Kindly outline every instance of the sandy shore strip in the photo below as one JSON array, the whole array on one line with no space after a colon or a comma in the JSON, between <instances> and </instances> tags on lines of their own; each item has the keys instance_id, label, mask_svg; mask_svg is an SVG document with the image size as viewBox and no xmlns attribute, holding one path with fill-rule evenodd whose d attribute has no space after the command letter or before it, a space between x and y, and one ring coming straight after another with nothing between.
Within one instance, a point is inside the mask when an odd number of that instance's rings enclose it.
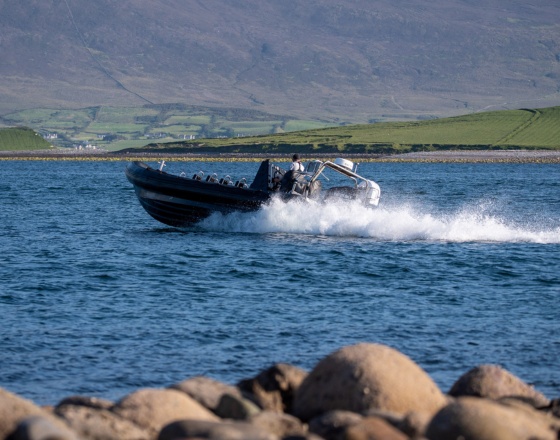
<instances>
[{"instance_id":1,"label":"sandy shore strip","mask_svg":"<svg viewBox=\"0 0 560 440\"><path fill-rule=\"evenodd\" d=\"M343 157L355 161L363 162L442 163L560 163L560 150L449 150L443 151L415 152L391 155L375 154L346 154L342 151L338 154L328 153L302 153L303 160L310 159L332 160L336 157ZM277 153L264 153L260 154L250 153L177 153L140 151L136 154L97 151L99 152L69 151L59 150L19 151L0 151L0 161L5 160L66 160L89 161L131 161L135 160L146 161L160 160L177 161L223 161L227 162L260 161L264 159L269 159L273 161L285 161L289 155Z\"/></svg>"},{"instance_id":2,"label":"sandy shore strip","mask_svg":"<svg viewBox=\"0 0 560 440\"><path fill-rule=\"evenodd\" d=\"M519 163L560 163L560 151L550 150L487 150L483 151L471 150L453 150L449 151L415 152L398 155L386 156L380 159L381 161L426 162L466 162L471 163L488 162L492 163L496 162Z\"/></svg>"}]
</instances>

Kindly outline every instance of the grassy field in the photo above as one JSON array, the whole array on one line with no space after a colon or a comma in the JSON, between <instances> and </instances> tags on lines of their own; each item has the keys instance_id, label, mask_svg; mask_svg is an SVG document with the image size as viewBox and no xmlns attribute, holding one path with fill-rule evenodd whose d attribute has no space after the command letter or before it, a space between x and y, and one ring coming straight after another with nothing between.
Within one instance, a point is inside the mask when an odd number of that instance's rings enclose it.
<instances>
[{"instance_id":1,"label":"grassy field","mask_svg":"<svg viewBox=\"0 0 560 440\"><path fill-rule=\"evenodd\" d=\"M320 121L294 119L287 116L272 115L260 112L235 109L214 109L173 104L149 105L142 107L95 107L73 110L33 109L11 113L0 118L0 125L29 127L43 134L57 134L58 138L53 141L57 146L70 147L88 143L109 151L121 149L123 144L128 143L132 145L141 146L154 142L181 140L188 138L218 138L261 135L310 128L325 127L331 125Z\"/></svg>"},{"instance_id":2,"label":"grassy field","mask_svg":"<svg viewBox=\"0 0 560 440\"><path fill-rule=\"evenodd\" d=\"M40 150L44 150L52 148L51 144L45 140L33 130L28 128L16 127L18 128L10 128L0 129L0 151L19 151Z\"/></svg>"},{"instance_id":3,"label":"grassy field","mask_svg":"<svg viewBox=\"0 0 560 440\"><path fill-rule=\"evenodd\" d=\"M49 132L59 132L63 138L79 143L93 143L110 151L129 150L177 153L195 152L206 153L289 153L297 151L303 153L334 153L338 152L362 154L366 153L389 154L420 151L455 150L539 149L560 150L560 107L487 112L455 117L422 121L392 122L319 128L317 122L274 118L261 114L239 114L230 110L212 114L201 114L204 110L170 106L139 108L99 108L60 111L32 110L17 113L30 125L49 120ZM16 138L14 132L5 129L0 132L0 150L45 149L50 145L30 131L22 138ZM184 141L185 135L197 136L211 125L213 134L220 138L207 138ZM113 138L109 141L101 140L98 136L109 133ZM260 132L278 132L274 134L247 136ZM305 126L305 130L281 132Z\"/></svg>"},{"instance_id":4,"label":"grassy field","mask_svg":"<svg viewBox=\"0 0 560 440\"><path fill-rule=\"evenodd\" d=\"M249 153L258 151L275 152L329 153L337 151L351 153L403 153L413 151L430 151L452 149L560 149L560 106L541 109L527 109L479 113L456 117L424 121L367 124L306 130L273 135L223 139L205 139L183 142L152 144L145 149L160 149L204 151Z\"/></svg>"}]
</instances>

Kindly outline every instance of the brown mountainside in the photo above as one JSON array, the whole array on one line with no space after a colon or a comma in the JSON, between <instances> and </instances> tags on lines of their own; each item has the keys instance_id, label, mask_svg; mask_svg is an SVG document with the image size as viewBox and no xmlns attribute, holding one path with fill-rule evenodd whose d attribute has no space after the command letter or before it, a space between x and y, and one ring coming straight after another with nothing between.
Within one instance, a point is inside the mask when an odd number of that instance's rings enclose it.
<instances>
[{"instance_id":1,"label":"brown mountainside","mask_svg":"<svg viewBox=\"0 0 560 440\"><path fill-rule=\"evenodd\" d=\"M530 3L518 0L335 0L100 0L0 0L0 115L17 109L39 107L82 107L98 105L137 105L172 102L213 107L237 107L305 117L359 122L392 117L443 116L487 109L553 106L560 104L560 3L556 0L536 0Z\"/></svg>"}]
</instances>

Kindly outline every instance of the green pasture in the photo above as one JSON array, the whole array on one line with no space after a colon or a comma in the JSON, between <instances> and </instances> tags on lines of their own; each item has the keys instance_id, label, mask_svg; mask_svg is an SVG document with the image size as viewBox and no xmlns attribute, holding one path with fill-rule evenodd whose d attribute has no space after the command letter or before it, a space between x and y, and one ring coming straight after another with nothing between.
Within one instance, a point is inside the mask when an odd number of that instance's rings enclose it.
<instances>
[{"instance_id":1,"label":"green pasture","mask_svg":"<svg viewBox=\"0 0 560 440\"><path fill-rule=\"evenodd\" d=\"M193 130L189 133L188 127L184 125L166 125L162 127L151 128L148 132L149 133L154 134L158 133L163 132L173 135L180 136L184 134L191 134L195 134L196 133L192 133Z\"/></svg>"},{"instance_id":2,"label":"green pasture","mask_svg":"<svg viewBox=\"0 0 560 440\"><path fill-rule=\"evenodd\" d=\"M125 149L134 148L138 148L143 147L154 141L147 139L139 139L137 140L120 140L113 142L109 144L103 145L100 143L98 144L108 151L117 151ZM171 140L169 137L167 140Z\"/></svg>"},{"instance_id":3,"label":"green pasture","mask_svg":"<svg viewBox=\"0 0 560 440\"><path fill-rule=\"evenodd\" d=\"M181 115L174 115L165 119L164 123L171 125L182 124L187 126L194 125L198 125L198 126L212 123L211 122L211 117L204 115L195 116Z\"/></svg>"},{"instance_id":4,"label":"green pasture","mask_svg":"<svg viewBox=\"0 0 560 440\"><path fill-rule=\"evenodd\" d=\"M14 125L31 127L37 130L41 129L50 131L63 130L84 127L92 121L93 117L93 113L89 109L75 110L34 109L33 109L31 110L24 110L4 116L3 120Z\"/></svg>"},{"instance_id":5,"label":"green pasture","mask_svg":"<svg viewBox=\"0 0 560 440\"><path fill-rule=\"evenodd\" d=\"M120 134L143 133L149 125L146 124L136 124L131 122L127 123L99 122L93 122L88 125L85 131L89 133L100 134Z\"/></svg>"},{"instance_id":6,"label":"green pasture","mask_svg":"<svg viewBox=\"0 0 560 440\"><path fill-rule=\"evenodd\" d=\"M272 134L281 126L283 130L310 127L324 126L326 124L315 121L301 121L249 110L193 107L177 104L162 104L139 107L92 107L80 109L35 109L19 111L0 117L0 126L26 126L42 132L56 133L58 137L54 142L57 146L70 147L85 140L93 142L110 150L119 145L124 141L144 141L146 135L164 133L168 141L181 141L184 135L192 135L198 138L249 136ZM108 142L95 139L98 134L113 135Z\"/></svg>"},{"instance_id":7,"label":"green pasture","mask_svg":"<svg viewBox=\"0 0 560 440\"><path fill-rule=\"evenodd\" d=\"M454 149L560 149L560 106L541 109L526 109L478 113L462 116L423 121L403 122L387 122L372 124L365 124L307 130L280 134L226 139L201 139L165 145L158 143L157 148L196 147L203 150L219 147L221 151L241 152L259 149L271 152L275 151L326 152L344 151L350 153L394 153L423 150Z\"/></svg>"},{"instance_id":8,"label":"green pasture","mask_svg":"<svg viewBox=\"0 0 560 440\"><path fill-rule=\"evenodd\" d=\"M317 121L293 120L291 120L286 122L284 127L284 131L288 132L308 130L324 128L333 124L328 124L323 122Z\"/></svg>"},{"instance_id":9,"label":"green pasture","mask_svg":"<svg viewBox=\"0 0 560 440\"><path fill-rule=\"evenodd\" d=\"M499 146L512 146L531 147L536 143L544 148L560 148L560 107L552 107L550 108L536 110L536 114L532 118L527 120L525 125L520 125L517 130L512 131L511 135L506 137L499 142Z\"/></svg>"},{"instance_id":10,"label":"green pasture","mask_svg":"<svg viewBox=\"0 0 560 440\"><path fill-rule=\"evenodd\" d=\"M18 151L39 150L43 150L52 148L52 145L36 132L31 129L23 127L18 127L14 128L8 128L0 129L0 151Z\"/></svg>"},{"instance_id":11,"label":"green pasture","mask_svg":"<svg viewBox=\"0 0 560 440\"><path fill-rule=\"evenodd\" d=\"M230 129L234 136L240 135L245 136L249 135L250 136L258 135L264 132L273 132L274 128L282 124L282 121L255 121L233 122L224 121L223 126L228 129Z\"/></svg>"},{"instance_id":12,"label":"green pasture","mask_svg":"<svg viewBox=\"0 0 560 440\"><path fill-rule=\"evenodd\" d=\"M208 109L171 104L137 107L95 107L80 109L38 109L15 112L0 118L0 124L7 126L26 126L38 131L58 134L55 145L69 147L87 140L112 151L152 144L145 148L171 149L192 149L229 152L273 152L298 151L303 152L392 153L423 150L454 149L560 149L560 107L484 112L449 118L401 122L387 122L329 127L326 122L293 119L255 112L231 109ZM96 134L115 135L108 141L96 140ZM183 135L194 135L196 140L184 141ZM163 133L163 138L147 139L147 135L159 135ZM283 129L284 133L272 134Z\"/></svg>"},{"instance_id":13,"label":"green pasture","mask_svg":"<svg viewBox=\"0 0 560 440\"><path fill-rule=\"evenodd\" d=\"M100 107L96 115L95 121L101 123L113 123L134 124L139 117L155 117L160 113L156 110L147 108L111 107Z\"/></svg>"}]
</instances>

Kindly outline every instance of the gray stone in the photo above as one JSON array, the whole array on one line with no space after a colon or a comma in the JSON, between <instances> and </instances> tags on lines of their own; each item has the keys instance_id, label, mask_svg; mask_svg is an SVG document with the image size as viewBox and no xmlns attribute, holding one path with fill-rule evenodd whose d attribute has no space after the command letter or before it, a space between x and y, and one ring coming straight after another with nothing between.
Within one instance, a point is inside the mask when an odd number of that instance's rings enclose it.
<instances>
[{"instance_id":1,"label":"gray stone","mask_svg":"<svg viewBox=\"0 0 560 440\"><path fill-rule=\"evenodd\" d=\"M160 431L162 427L174 421L186 419L216 421L219 419L212 413L186 394L176 390L166 389L143 389L132 393L122 399L113 407L112 411L117 414L131 421L155 435Z\"/></svg>"},{"instance_id":2,"label":"gray stone","mask_svg":"<svg viewBox=\"0 0 560 440\"><path fill-rule=\"evenodd\" d=\"M184 420L171 423L163 428L156 439L161 440L195 439L224 440L280 440L279 437L260 428L243 422L214 422L190 420Z\"/></svg>"},{"instance_id":3,"label":"gray stone","mask_svg":"<svg viewBox=\"0 0 560 440\"><path fill-rule=\"evenodd\" d=\"M242 397L241 391L236 387L215 380L204 376L196 376L173 385L169 388L181 391L187 394L203 406L212 411L214 411L218 405L222 396L226 393L233 396Z\"/></svg>"},{"instance_id":4,"label":"gray stone","mask_svg":"<svg viewBox=\"0 0 560 440\"><path fill-rule=\"evenodd\" d=\"M286 437L307 436L307 429L299 419L287 414L270 411L263 411L258 414L251 417L248 421L248 423L278 436L282 438Z\"/></svg>"},{"instance_id":5,"label":"gray stone","mask_svg":"<svg viewBox=\"0 0 560 440\"><path fill-rule=\"evenodd\" d=\"M59 416L79 435L82 440L149 440L152 436L148 430L143 429L131 421L124 418L106 409L72 405L67 404L56 406L55 413Z\"/></svg>"},{"instance_id":6,"label":"gray stone","mask_svg":"<svg viewBox=\"0 0 560 440\"><path fill-rule=\"evenodd\" d=\"M21 421L13 433L7 437L7 440L77 440L78 438L73 432L58 424L53 423L53 420L40 416L32 416Z\"/></svg>"},{"instance_id":7,"label":"gray stone","mask_svg":"<svg viewBox=\"0 0 560 440\"><path fill-rule=\"evenodd\" d=\"M242 397L231 395L226 393L222 395L219 403L215 410L215 414L222 418L238 420L244 420L262 411L252 402Z\"/></svg>"},{"instance_id":8,"label":"gray stone","mask_svg":"<svg viewBox=\"0 0 560 440\"><path fill-rule=\"evenodd\" d=\"M345 435L346 429L350 426L360 422L364 417L354 412L339 410L325 412L309 421L309 431L314 433L328 440L345 440Z\"/></svg>"},{"instance_id":9,"label":"gray stone","mask_svg":"<svg viewBox=\"0 0 560 440\"><path fill-rule=\"evenodd\" d=\"M430 415L423 413L415 412L411 412L406 414L400 422L396 426L399 430L403 432L411 438L419 438L423 436L429 423L430 423L431 419Z\"/></svg>"},{"instance_id":10,"label":"gray stone","mask_svg":"<svg viewBox=\"0 0 560 440\"><path fill-rule=\"evenodd\" d=\"M61 420L57 418L50 413L31 402L5 390L0 387L0 439L3 439L16 430L16 428L23 420L33 416L38 416L49 421L52 424L59 427L63 431L68 429Z\"/></svg>"},{"instance_id":11,"label":"gray stone","mask_svg":"<svg viewBox=\"0 0 560 440\"><path fill-rule=\"evenodd\" d=\"M557 432L547 423L539 417L538 411L531 409L532 413L513 407L509 407L498 403L492 400L473 397L462 397L440 410L431 421L426 430L425 436L431 440L455 440L459 438L482 440L557 440Z\"/></svg>"},{"instance_id":12,"label":"gray stone","mask_svg":"<svg viewBox=\"0 0 560 440\"><path fill-rule=\"evenodd\" d=\"M380 417L367 417L361 421L348 427L345 434L345 440L408 440L409 437Z\"/></svg>"},{"instance_id":13,"label":"gray stone","mask_svg":"<svg viewBox=\"0 0 560 440\"><path fill-rule=\"evenodd\" d=\"M293 403L294 395L306 376L307 372L297 367L288 364L278 363L263 371L253 378L244 380L239 382L238 386L246 395L251 396L260 407L267 410L290 413Z\"/></svg>"},{"instance_id":14,"label":"gray stone","mask_svg":"<svg viewBox=\"0 0 560 440\"><path fill-rule=\"evenodd\" d=\"M95 397L76 395L74 396L70 396L65 398L58 403L57 406L69 405L90 407L91 408L105 409L109 409L115 404L112 401Z\"/></svg>"}]
</instances>

